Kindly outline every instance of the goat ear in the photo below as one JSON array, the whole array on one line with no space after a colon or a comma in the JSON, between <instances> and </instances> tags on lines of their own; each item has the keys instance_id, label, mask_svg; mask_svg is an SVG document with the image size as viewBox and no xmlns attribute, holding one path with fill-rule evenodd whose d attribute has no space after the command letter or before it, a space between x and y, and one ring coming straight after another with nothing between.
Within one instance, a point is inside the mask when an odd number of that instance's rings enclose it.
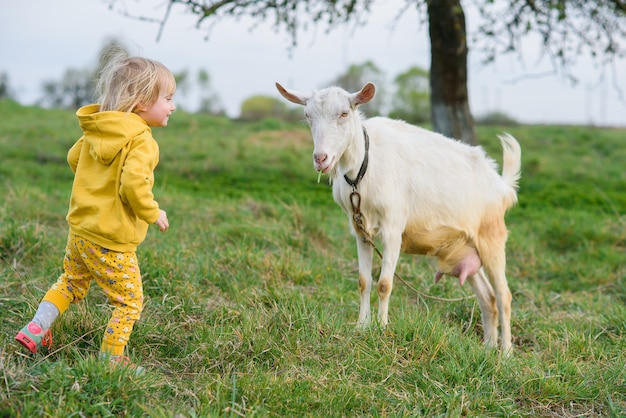
<instances>
[{"instance_id":1,"label":"goat ear","mask_svg":"<svg viewBox=\"0 0 626 418\"><path fill-rule=\"evenodd\" d=\"M292 102L296 104L305 105L309 97L299 92L292 90L288 90L281 85L277 81L275 84L279 92L283 97Z\"/></svg>"},{"instance_id":2,"label":"goat ear","mask_svg":"<svg viewBox=\"0 0 626 418\"><path fill-rule=\"evenodd\" d=\"M358 92L353 94L352 101L352 105L356 107L357 106L367 103L371 101L375 95L376 88L373 83L369 82Z\"/></svg>"}]
</instances>

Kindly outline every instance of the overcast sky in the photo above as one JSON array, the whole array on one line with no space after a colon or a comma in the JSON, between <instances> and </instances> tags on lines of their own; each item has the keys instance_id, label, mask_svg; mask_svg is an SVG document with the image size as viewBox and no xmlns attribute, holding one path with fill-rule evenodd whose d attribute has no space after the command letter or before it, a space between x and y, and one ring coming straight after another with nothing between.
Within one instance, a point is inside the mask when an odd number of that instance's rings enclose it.
<instances>
[{"instance_id":1,"label":"overcast sky","mask_svg":"<svg viewBox=\"0 0 626 418\"><path fill-rule=\"evenodd\" d=\"M41 85L44 80L59 80L67 69L95 68L98 53L109 38L118 39L129 48L131 53L159 60L176 73L187 69L193 76L200 68L209 72L214 87L229 115L237 117L243 99L258 94L280 97L273 86L275 82L304 92L327 86L329 81L346 71L349 65L372 61L383 71L390 85L394 77L412 66L430 67L428 29L419 25L417 11L410 10L394 23L395 15L405 0L382 0L375 3L366 25L356 28L352 26L336 29L327 34L325 25L299 34L299 46L289 55L287 48L291 42L284 32L275 32L267 23L251 30L252 21L226 20L217 24L207 42L204 31L195 28L195 17L175 7L160 40L156 41L159 28L156 24L129 19L97 0L57 0L53 1L4 1L0 18L0 73L8 74L10 83L22 103L31 104L42 96ZM592 62L583 58L573 72L581 80L575 87L560 75L544 75L552 71L549 61L538 56L538 46L529 41L525 47L523 62L514 57L502 57L493 65L481 65L481 56L469 53L469 83L470 107L475 117L490 111L502 111L520 121L530 123L563 123L626 126L626 98L619 97L626 94L626 60L619 61L612 72L595 68ZM131 13L162 18L165 1L124 1ZM189 107L194 107L193 97L178 95L175 99ZM471 10L466 10L468 28L475 26Z\"/></svg>"}]
</instances>

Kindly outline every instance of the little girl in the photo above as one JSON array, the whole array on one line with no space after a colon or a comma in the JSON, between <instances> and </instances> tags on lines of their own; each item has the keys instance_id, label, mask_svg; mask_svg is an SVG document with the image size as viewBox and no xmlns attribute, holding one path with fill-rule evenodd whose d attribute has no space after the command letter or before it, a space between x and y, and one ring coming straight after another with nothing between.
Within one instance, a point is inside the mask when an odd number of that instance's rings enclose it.
<instances>
[{"instance_id":1,"label":"little girl","mask_svg":"<svg viewBox=\"0 0 626 418\"><path fill-rule=\"evenodd\" d=\"M143 308L142 282L135 249L145 239L149 224L155 224L162 232L170 228L166 212L160 209L153 196L154 170L159 160L159 147L152 135L151 127L166 126L170 115L176 108L171 100L177 86L172 73L161 63L146 58L134 57L118 52L110 60L102 72L98 85L101 96L98 104L81 107L76 113L84 135L69 149L67 160L74 173L74 179L67 218L69 225L69 233L63 265L64 271L44 296L33 319L16 335L15 339L33 354L42 346L51 344L50 328L54 320L68 309L70 303L77 303L84 298L93 280L103 289L113 310L102 340L101 357L116 363L129 364L129 359L123 354L134 324L139 319Z\"/></svg>"}]
</instances>

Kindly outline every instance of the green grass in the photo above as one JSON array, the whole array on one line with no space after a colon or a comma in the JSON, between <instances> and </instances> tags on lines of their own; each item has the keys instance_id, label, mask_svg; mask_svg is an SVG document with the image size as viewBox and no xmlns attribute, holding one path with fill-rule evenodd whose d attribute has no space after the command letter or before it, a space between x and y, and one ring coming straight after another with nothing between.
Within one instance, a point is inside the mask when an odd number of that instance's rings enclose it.
<instances>
[{"instance_id":1,"label":"green grass","mask_svg":"<svg viewBox=\"0 0 626 418\"><path fill-rule=\"evenodd\" d=\"M524 155L518 206L509 213L508 276L513 298L512 323L515 353L508 361L482 346L480 312L470 290L449 279L433 284L434 264L425 258L402 256L397 271L419 294L397 281L391 300L389 327L355 330L358 308L356 251L345 216L334 203L325 177L319 185L311 163L310 135L307 126L270 120L245 124L218 118L176 112L167 128L154 129L162 150L155 193L170 220L171 229L162 235L153 228L138 251L144 279L146 308L131 337L128 354L149 371L141 377L105 367L95 359L109 311L103 294L94 285L86 300L68 310L53 326L54 351L29 357L12 341L15 334L32 316L39 301L60 272L67 230L65 218L72 178L64 156L80 133L73 112L46 110L0 101L0 305L0 417L139 416L161 417L250 416L293 417L415 416L618 417L626 414L626 130L552 126L523 126L507 128L521 143ZM477 127L481 143L496 160L502 161L497 127ZM462 299L458 302L439 302L421 295Z\"/></svg>"}]
</instances>

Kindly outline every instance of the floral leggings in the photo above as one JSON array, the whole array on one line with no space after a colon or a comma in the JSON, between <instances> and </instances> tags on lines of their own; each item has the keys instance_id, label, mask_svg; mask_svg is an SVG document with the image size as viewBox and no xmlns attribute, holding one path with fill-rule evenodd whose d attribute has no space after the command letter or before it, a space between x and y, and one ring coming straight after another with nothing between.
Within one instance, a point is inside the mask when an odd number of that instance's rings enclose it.
<instances>
[{"instance_id":1,"label":"floral leggings","mask_svg":"<svg viewBox=\"0 0 626 418\"><path fill-rule=\"evenodd\" d=\"M134 324L138 320L143 309L143 294L141 276L135 252L118 252L109 250L83 238L69 234L64 261L64 271L58 279L47 292L43 299L52 303L63 313L71 303L78 303L85 297L93 279L101 287L114 309L105 331L102 341L101 352L113 355L123 355L126 346Z\"/></svg>"}]
</instances>

